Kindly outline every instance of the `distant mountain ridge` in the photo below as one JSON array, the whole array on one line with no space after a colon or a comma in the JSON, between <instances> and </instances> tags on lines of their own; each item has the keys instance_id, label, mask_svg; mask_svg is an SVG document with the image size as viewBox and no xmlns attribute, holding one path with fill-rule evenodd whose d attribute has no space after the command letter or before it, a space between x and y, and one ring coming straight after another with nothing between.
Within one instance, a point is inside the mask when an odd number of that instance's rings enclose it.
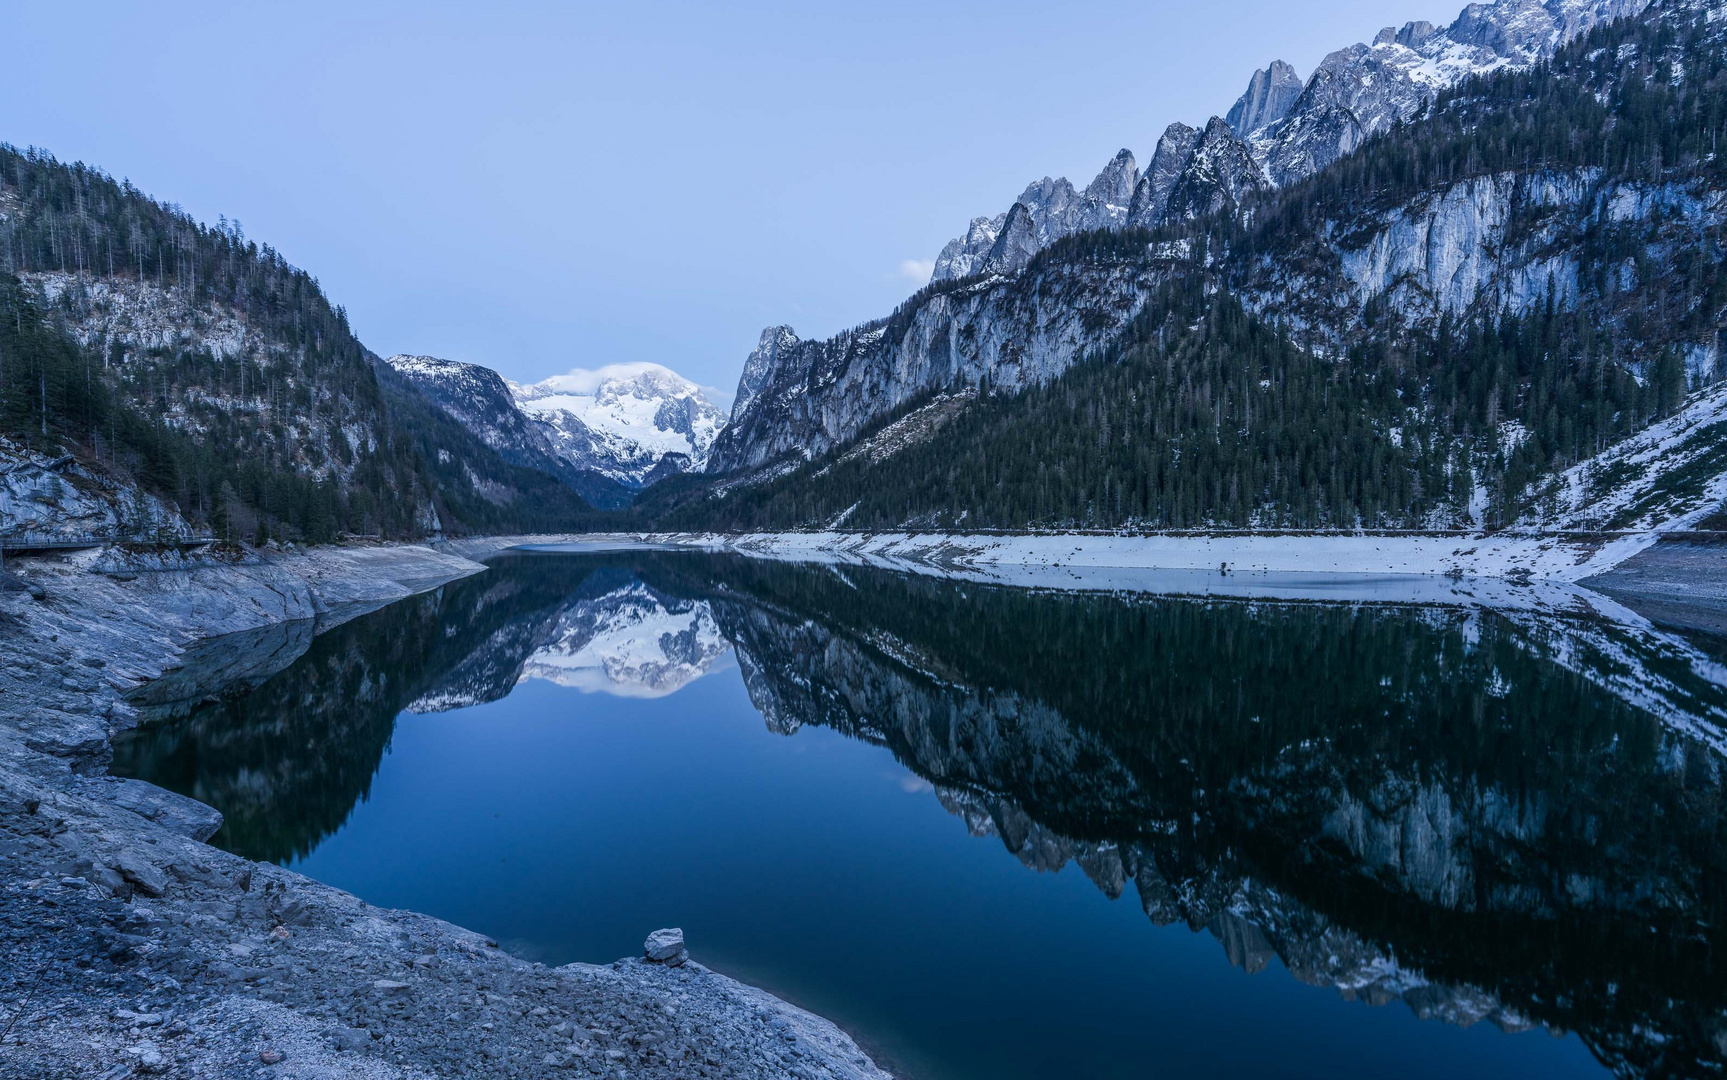
<instances>
[{"instance_id":1,"label":"distant mountain ridge","mask_svg":"<svg viewBox=\"0 0 1727 1080\"><path fill-rule=\"evenodd\" d=\"M850 329L824 341L801 340L790 326L769 327L746 361L728 424L717 440L707 469L714 472L754 469L791 452L815 458L923 395L986 379L994 390L1013 390L1051 379L1083 356L1107 348L1149 296L1147 281L1123 268L1104 278L1054 266L1041 283L1014 282L1041 252L1081 234L1197 224L1296 183L1347 157L1368 138L1412 117L1440 93L1473 75L1528 68L1577 35L1648 8L1649 0L1500 0L1468 6L1444 31L1422 21L1383 30L1373 40L1331 53L1296 94L1297 72L1279 61L1255 73L1228 118L1214 117L1201 129L1177 122L1164 131L1144 172L1129 149L1119 151L1082 193L1067 178L1036 180L1004 213L973 219L965 235L948 242L936 260L931 282L891 316ZM1471 263L1464 282L1480 284L1499 238L1495 226L1477 221L1474 237L1460 233L1434 255ZM1405 243L1381 257L1402 271L1416 270L1424 252ZM1301 326L1332 327L1350 316L1336 308L1303 314ZM1191 251L1178 239L1154 254L1162 261L1184 260ZM1431 279L1402 292L1449 289L1438 277L1453 269L1437 265ZM1300 292L1286 284L1266 288L1267 299Z\"/></svg>"},{"instance_id":2,"label":"distant mountain ridge","mask_svg":"<svg viewBox=\"0 0 1727 1080\"><path fill-rule=\"evenodd\" d=\"M1165 220L1198 217L1239 202L1244 192L1285 185L1312 175L1398 121L1413 115L1439 92L1468 77L1535 63L1574 37L1608 20L1641 12L1649 0L1498 0L1490 4L1471 4L1445 29L1424 21L1382 29L1370 44L1356 44L1329 54L1304 84L1293 67L1281 59L1254 73L1245 92L1224 117L1214 117L1200 129L1173 123L1159 140L1151 167L1142 175L1132 152L1123 148L1082 192L1066 179L1045 177L1029 185L1006 212L973 219L964 235L947 243L936 260L932 281L954 280L985 272L1011 272L1022 268L1035 253L1066 236L1092 229L1154 226Z\"/></svg>"},{"instance_id":3,"label":"distant mountain ridge","mask_svg":"<svg viewBox=\"0 0 1727 1080\"><path fill-rule=\"evenodd\" d=\"M483 366L425 356L397 355L386 362L460 424L512 462L556 475L599 507L626 506L631 492L672 474L703 468L725 417L697 385L661 365L641 362L555 376L530 385L514 383Z\"/></svg>"},{"instance_id":4,"label":"distant mountain ridge","mask_svg":"<svg viewBox=\"0 0 1727 1080\"><path fill-rule=\"evenodd\" d=\"M694 383L666 367L651 363L630 363L556 376L528 385L509 383L514 400L523 413L545 430L563 458L578 467L600 473L628 487L640 487L671 473L702 470L726 417Z\"/></svg>"}]
</instances>

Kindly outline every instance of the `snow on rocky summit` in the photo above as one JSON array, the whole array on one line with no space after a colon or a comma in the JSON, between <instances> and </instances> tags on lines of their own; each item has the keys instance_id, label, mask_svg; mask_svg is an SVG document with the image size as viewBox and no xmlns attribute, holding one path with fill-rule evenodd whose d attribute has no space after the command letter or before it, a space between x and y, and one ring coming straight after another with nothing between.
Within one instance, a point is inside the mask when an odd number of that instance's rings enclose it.
<instances>
[{"instance_id":1,"label":"snow on rocky summit","mask_svg":"<svg viewBox=\"0 0 1727 1080\"><path fill-rule=\"evenodd\" d=\"M633 490L674 473L702 469L726 417L693 382L660 365L651 363L616 364L589 371L579 369L529 385L511 382L482 366L423 356L398 355L386 361L392 369L419 387L433 402L513 463L553 472L595 473Z\"/></svg>"},{"instance_id":2,"label":"snow on rocky summit","mask_svg":"<svg viewBox=\"0 0 1727 1080\"><path fill-rule=\"evenodd\" d=\"M725 417L696 384L657 363L612 364L593 371L577 370L530 385L509 384L519 408L548 431L561 455L579 467L593 469L634 488L645 485L658 467L661 473L702 469Z\"/></svg>"}]
</instances>

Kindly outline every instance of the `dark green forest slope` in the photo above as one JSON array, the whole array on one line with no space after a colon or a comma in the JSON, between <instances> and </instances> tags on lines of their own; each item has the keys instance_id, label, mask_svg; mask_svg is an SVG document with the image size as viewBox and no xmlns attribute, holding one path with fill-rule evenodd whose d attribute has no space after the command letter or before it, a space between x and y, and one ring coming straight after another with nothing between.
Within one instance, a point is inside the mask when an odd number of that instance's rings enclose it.
<instances>
[{"instance_id":1,"label":"dark green forest slope","mask_svg":"<svg viewBox=\"0 0 1727 1080\"><path fill-rule=\"evenodd\" d=\"M190 520L221 535L328 540L343 532L410 538L441 529L457 532L575 528L586 520L587 508L571 490L544 474L512 466L391 374L351 333L344 310L331 304L315 280L226 222L210 228L93 168L60 163L44 153L0 147L0 434L37 446L68 449L87 462L170 498Z\"/></svg>"}]
</instances>

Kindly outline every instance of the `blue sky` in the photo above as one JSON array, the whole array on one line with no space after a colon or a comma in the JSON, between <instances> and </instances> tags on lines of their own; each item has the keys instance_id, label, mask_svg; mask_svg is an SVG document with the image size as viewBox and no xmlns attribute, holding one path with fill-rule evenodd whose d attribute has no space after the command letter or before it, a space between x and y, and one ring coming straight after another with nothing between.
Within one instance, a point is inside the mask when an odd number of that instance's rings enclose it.
<instances>
[{"instance_id":1,"label":"blue sky","mask_svg":"<svg viewBox=\"0 0 1727 1080\"><path fill-rule=\"evenodd\" d=\"M375 351L425 353L484 363L519 381L616 362L655 361L729 390L762 326L784 322L813 337L883 314L918 285L901 267L929 258L973 216L1002 211L1029 180L1049 174L1085 182L1123 145L1145 162L1165 125L1226 112L1256 66L1284 57L1306 77L1325 53L1416 17L1449 23L1460 0L1123 2L882 2L852 5L625 3L79 3L9 0L0 15L8 60L0 68L0 140L95 164L209 221L224 213L316 275Z\"/></svg>"}]
</instances>

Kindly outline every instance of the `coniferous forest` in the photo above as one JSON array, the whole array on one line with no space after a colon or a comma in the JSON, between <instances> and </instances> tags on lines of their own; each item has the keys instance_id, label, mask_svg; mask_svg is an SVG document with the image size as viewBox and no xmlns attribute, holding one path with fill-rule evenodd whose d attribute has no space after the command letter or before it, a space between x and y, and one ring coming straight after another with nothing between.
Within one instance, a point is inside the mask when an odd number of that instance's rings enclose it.
<instances>
[{"instance_id":1,"label":"coniferous forest","mask_svg":"<svg viewBox=\"0 0 1727 1080\"><path fill-rule=\"evenodd\" d=\"M393 375L353 336L343 311L329 302L315 280L226 221L211 229L89 166L61 164L42 152L0 149L0 433L26 446L70 450L89 463L171 500L190 521L223 538L328 540L347 534L413 538L435 531L567 529L584 523L589 509L569 488L546 474L510 465ZM134 327L137 333L89 333L92 325ZM218 354L211 339L233 343Z\"/></svg>"}]
</instances>

